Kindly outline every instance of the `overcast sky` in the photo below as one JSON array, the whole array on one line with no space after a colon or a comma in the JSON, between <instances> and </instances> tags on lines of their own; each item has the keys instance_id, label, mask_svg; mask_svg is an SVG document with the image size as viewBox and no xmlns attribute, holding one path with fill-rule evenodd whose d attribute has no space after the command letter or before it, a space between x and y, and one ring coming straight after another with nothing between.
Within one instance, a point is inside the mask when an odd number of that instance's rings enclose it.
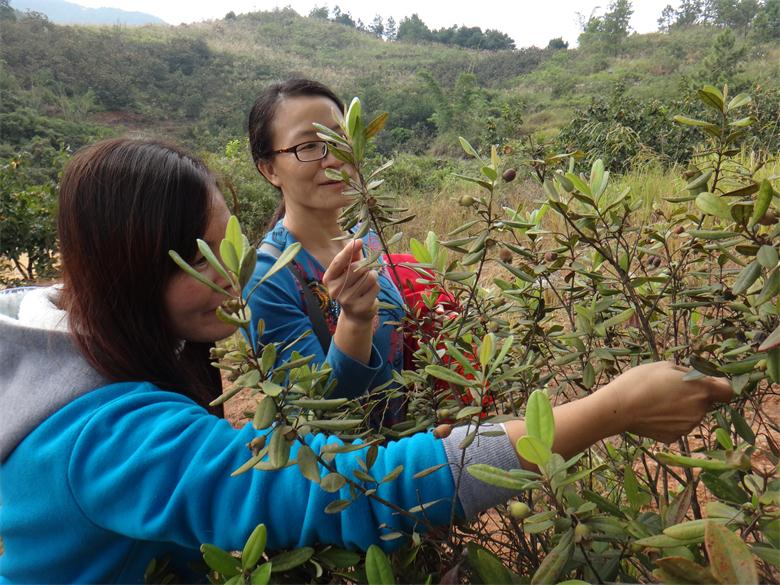
<instances>
[{"instance_id":1,"label":"overcast sky","mask_svg":"<svg viewBox=\"0 0 780 585\"><path fill-rule=\"evenodd\" d=\"M453 25L479 26L483 29L498 29L513 38L517 47L536 46L544 47L551 38L562 37L573 47L580 31L577 13L587 17L594 11L602 15L611 0L447 0L443 1L405 0L281 0L69 0L85 7L112 7L148 13L159 17L171 24L223 18L226 13L232 10L237 14L289 6L305 17L314 6L338 7L344 12L349 12L355 20L360 19L368 25L378 13L385 19L391 15L397 22L415 12L432 30ZM631 27L637 32L649 32L657 30L657 20L666 4L678 5L680 0L634 0Z\"/></svg>"}]
</instances>

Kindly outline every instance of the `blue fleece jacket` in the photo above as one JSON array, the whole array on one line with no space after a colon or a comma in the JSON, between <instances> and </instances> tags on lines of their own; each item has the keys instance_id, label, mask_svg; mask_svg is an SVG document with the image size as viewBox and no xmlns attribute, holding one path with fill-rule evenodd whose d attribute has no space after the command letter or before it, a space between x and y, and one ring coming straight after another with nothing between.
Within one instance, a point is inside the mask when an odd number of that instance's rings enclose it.
<instances>
[{"instance_id":1,"label":"blue fleece jacket","mask_svg":"<svg viewBox=\"0 0 780 585\"><path fill-rule=\"evenodd\" d=\"M373 500L361 497L340 514L325 514L323 510L330 501L350 498L348 486L339 493L328 493L302 476L295 465L279 471L249 472L233 477L229 475L251 456L246 446L258 433L249 424L239 431L179 394L165 392L148 383L118 383L84 394L51 416L22 441L3 464L0 516L6 553L0 558L0 573L6 582L52 582L53 574L61 582L138 582L149 559L169 554L180 559L195 558L200 544L207 541L229 550L240 549L255 526L263 521L268 529L268 547L272 549L300 546L316 542L363 549L380 539L379 525L387 525L386 531L409 530L412 524ZM407 509L427 501L444 499L426 511L430 520L446 524L454 491L452 475L447 466L417 481L411 478L416 472L447 461L442 443L426 433L384 447L370 472L379 479L402 463L406 469L400 478L379 487L379 495ZM334 461L338 471L351 478L363 451L337 455ZM308 442L315 452L338 439L319 434ZM41 536L51 529L57 546L44 546Z\"/></svg>"},{"instance_id":2,"label":"blue fleece jacket","mask_svg":"<svg viewBox=\"0 0 780 585\"><path fill-rule=\"evenodd\" d=\"M393 308L382 307L375 321L372 352L368 365L361 363L344 354L332 340L326 354L315 335L309 335L295 346L278 355L277 365L287 360L294 349L304 355L313 355L316 364L327 363L332 369L332 377L338 382L333 396L354 398L390 380L394 369L400 371L403 365L403 336L396 326L404 316L403 299L384 268L379 271L380 290L377 300ZM262 342L290 342L312 327L298 281L289 270L281 270L261 285L248 300L252 315L252 342L256 344L257 321L261 319L266 323ZM331 334L335 329L340 309L339 305L328 296L322 278L326 269L306 249L302 249L294 260L307 276L307 282L320 302ZM263 240L282 251L297 241L280 220ZM245 291L251 290L277 260L272 255L260 252L254 274ZM375 234L370 233L364 239L364 255L380 247Z\"/></svg>"}]
</instances>

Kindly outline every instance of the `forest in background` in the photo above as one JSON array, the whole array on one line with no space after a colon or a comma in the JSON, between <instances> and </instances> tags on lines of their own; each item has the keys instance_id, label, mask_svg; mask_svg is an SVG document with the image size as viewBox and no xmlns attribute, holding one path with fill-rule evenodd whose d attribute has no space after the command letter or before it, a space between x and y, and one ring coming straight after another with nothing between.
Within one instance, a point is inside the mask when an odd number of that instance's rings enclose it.
<instances>
[{"instance_id":1,"label":"forest in background","mask_svg":"<svg viewBox=\"0 0 780 585\"><path fill-rule=\"evenodd\" d=\"M30 221L45 233L35 240L53 242L52 221L43 218L52 207L57 177L70 152L100 137L127 133L175 140L203 156L220 173L243 206L246 224L261 226L275 203L275 192L258 180L245 149L245 118L256 95L269 83L296 76L315 78L332 86L347 100L359 94L369 113L391 112L386 128L378 137L372 154L378 158L395 158L397 163L386 183L398 193L429 193L441 190L447 176L465 164L457 138L462 135L482 151L492 145L512 149L518 161L578 150L603 159L610 170L627 171L636 163L654 161L664 165L685 164L696 139L694 131L670 124L673 113L697 113L696 89L705 83L728 84L732 92L749 91L756 97L751 107L763 125L754 134L763 147L776 152L780 143L780 0L687 0L659 15L659 31L651 34L632 34L628 25L632 9L630 0L614 0L603 13L584 20L578 48L570 48L559 38L552 38L546 47L514 49L512 39L495 31L463 26L432 30L414 14L396 23L379 15L367 26L338 8L318 7L305 17L286 9L237 15L231 12L220 20L177 26L59 26L37 13L14 11L7 0L0 0L0 158L4 194L21 188L35 195L4 197L5 219L34 212L34 218L5 222L0 239L2 256L19 257L19 241L30 238ZM494 50L478 49L474 46L506 47Z\"/></svg>"}]
</instances>

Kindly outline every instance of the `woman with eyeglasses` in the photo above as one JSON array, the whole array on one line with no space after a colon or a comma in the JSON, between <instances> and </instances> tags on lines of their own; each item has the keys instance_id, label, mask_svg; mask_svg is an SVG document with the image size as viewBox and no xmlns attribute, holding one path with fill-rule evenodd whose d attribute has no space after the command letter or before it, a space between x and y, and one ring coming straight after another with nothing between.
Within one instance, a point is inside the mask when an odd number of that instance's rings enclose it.
<instances>
[{"instance_id":1,"label":"woman with eyeglasses","mask_svg":"<svg viewBox=\"0 0 780 585\"><path fill-rule=\"evenodd\" d=\"M330 153L326 143L319 138L313 122L337 130L334 111L342 111L342 103L332 90L316 81L297 79L270 86L255 101L248 120L250 145L255 164L261 175L281 192L281 202L261 246L257 269L248 290L269 270L277 256L296 241L303 245L291 267L272 276L249 301L255 326L259 318L266 322L262 341L292 341L308 330L315 332L278 356L281 362L294 351L314 356L316 363L327 363L332 369L332 378L337 382L333 397L356 397L391 380L393 370L401 370L403 363L403 336L392 323L401 321L404 313L402 297L385 269L375 270L356 266L371 250L379 248L379 242L371 232L361 240L353 240L341 230L338 221L341 210L351 200L342 194L344 184L326 177L326 169L341 169L344 164ZM400 419L400 406L397 398L384 415L385 425ZM340 255L346 246L351 251Z\"/></svg>"}]
</instances>

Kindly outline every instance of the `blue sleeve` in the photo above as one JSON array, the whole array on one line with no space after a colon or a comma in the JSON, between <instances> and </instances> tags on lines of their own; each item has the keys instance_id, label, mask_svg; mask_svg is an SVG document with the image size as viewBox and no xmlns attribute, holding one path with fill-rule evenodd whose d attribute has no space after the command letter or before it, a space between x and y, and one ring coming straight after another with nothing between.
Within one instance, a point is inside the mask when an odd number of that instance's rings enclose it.
<instances>
[{"instance_id":1,"label":"blue sleeve","mask_svg":"<svg viewBox=\"0 0 780 585\"><path fill-rule=\"evenodd\" d=\"M362 549L376 542L388 550L396 547L400 541L380 542L383 532L410 531L414 523L371 499L361 496L341 513L325 514L324 507L334 500L350 498L346 485L339 493L328 493L301 475L296 465L277 471L249 471L231 478L230 474L250 457L246 444L259 433L249 425L237 431L226 421L211 415L185 397L160 390L149 384L145 384L97 408L84 426L74 444L68 466L68 483L81 509L97 526L136 539L173 542L192 549L207 541L229 550L239 549L257 524L266 523L269 548L276 549L320 543ZM448 461L441 441L428 434L419 434L381 447L371 473L377 480L401 464L405 471L395 480L379 486L378 495L405 509L436 500L441 500L424 511L427 518L435 525L448 523L454 489L453 476L447 465L415 481L413 474ZM350 478L365 450L337 455L334 462L339 472ZM307 441L315 452L338 439L320 434ZM291 461L296 455L296 447L292 448Z\"/></svg>"},{"instance_id":2,"label":"blue sleeve","mask_svg":"<svg viewBox=\"0 0 780 585\"><path fill-rule=\"evenodd\" d=\"M275 342L288 343L312 328L311 321L303 306L298 285L290 270L284 268L255 289L248 301L251 312L250 328L253 346L257 347L257 324L261 318L265 323L265 329L261 342L266 343ZM332 339L326 355L313 332L293 347L279 353L277 357L277 366L289 359L292 351L299 351L303 356L313 355L315 364L327 363L332 369L331 377L337 381L337 386L332 396L352 398L362 395L375 385L376 374L385 368L383 358L373 344L369 363L365 364L352 358L341 351ZM267 272L276 260L268 254L260 253L254 275L243 293L248 294Z\"/></svg>"}]
</instances>

